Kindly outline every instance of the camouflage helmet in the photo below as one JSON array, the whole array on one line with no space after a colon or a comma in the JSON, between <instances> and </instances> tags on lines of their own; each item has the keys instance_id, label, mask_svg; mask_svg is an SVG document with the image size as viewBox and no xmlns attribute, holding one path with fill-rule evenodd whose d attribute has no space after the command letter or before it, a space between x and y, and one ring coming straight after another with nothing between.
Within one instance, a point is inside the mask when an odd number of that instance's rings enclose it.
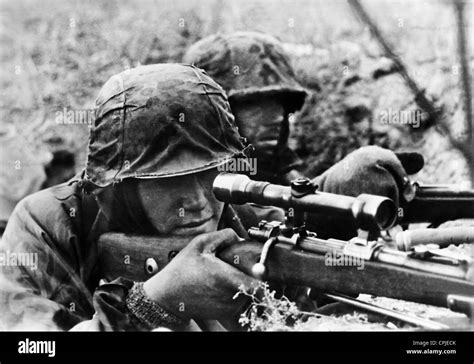
<instances>
[{"instance_id":1,"label":"camouflage helmet","mask_svg":"<svg viewBox=\"0 0 474 364\"><path fill-rule=\"evenodd\" d=\"M85 176L84 181L97 187L103 187L127 178L163 178L199 172L222 164L241 152L244 148L223 89L204 72L194 66L177 64L156 64L139 67L125 71L110 78L102 88L96 101L95 120L91 128Z\"/></svg>"},{"instance_id":2,"label":"camouflage helmet","mask_svg":"<svg viewBox=\"0 0 474 364\"><path fill-rule=\"evenodd\" d=\"M266 34L254 32L238 32L227 35L213 35L205 38L192 45L183 58L183 62L195 65L203 69L225 89L231 102L238 100L253 98L263 95L280 97L288 112L292 112L301 108L307 93L297 81L289 59L280 42L275 38Z\"/></svg>"}]
</instances>

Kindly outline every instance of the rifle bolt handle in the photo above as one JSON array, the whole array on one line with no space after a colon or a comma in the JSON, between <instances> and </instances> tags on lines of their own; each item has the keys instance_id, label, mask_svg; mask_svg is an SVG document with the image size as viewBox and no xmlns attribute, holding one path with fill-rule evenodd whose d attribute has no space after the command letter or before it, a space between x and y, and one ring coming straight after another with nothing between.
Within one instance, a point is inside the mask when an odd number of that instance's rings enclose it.
<instances>
[{"instance_id":1,"label":"rifle bolt handle","mask_svg":"<svg viewBox=\"0 0 474 364\"><path fill-rule=\"evenodd\" d=\"M268 239L264 244L261 253L259 262L253 265L252 268L252 273L254 277L260 280L264 280L263 279L267 270L265 264L270 250L272 246L276 244L278 240L276 236L273 236Z\"/></svg>"},{"instance_id":2,"label":"rifle bolt handle","mask_svg":"<svg viewBox=\"0 0 474 364\"><path fill-rule=\"evenodd\" d=\"M252 266L252 275L256 278L260 280L263 280L263 278L266 272L266 268L264 264L265 263L258 262Z\"/></svg>"}]
</instances>

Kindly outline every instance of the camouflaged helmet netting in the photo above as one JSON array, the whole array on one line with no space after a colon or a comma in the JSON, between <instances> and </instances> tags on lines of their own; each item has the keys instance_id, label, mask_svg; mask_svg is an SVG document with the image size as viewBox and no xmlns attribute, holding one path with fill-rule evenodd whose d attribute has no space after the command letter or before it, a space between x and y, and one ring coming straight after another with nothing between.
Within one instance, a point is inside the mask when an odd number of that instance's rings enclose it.
<instances>
[{"instance_id":1,"label":"camouflaged helmet netting","mask_svg":"<svg viewBox=\"0 0 474 364\"><path fill-rule=\"evenodd\" d=\"M203 69L227 91L230 101L254 98L264 95L281 97L282 101L286 104L288 112L292 112L301 108L307 93L296 80L295 76L288 57L279 41L270 35L254 32L237 32L229 35L213 35L199 41L190 48L183 58L183 62L195 65Z\"/></svg>"},{"instance_id":2,"label":"camouflaged helmet netting","mask_svg":"<svg viewBox=\"0 0 474 364\"><path fill-rule=\"evenodd\" d=\"M220 86L201 70L193 66L176 64L157 64L140 67L123 72L110 78L102 88L96 101L96 116L94 124L91 128L85 181L99 187L103 187L126 178L160 178L194 173L211 168L223 163L243 150L243 146L224 91Z\"/></svg>"}]
</instances>

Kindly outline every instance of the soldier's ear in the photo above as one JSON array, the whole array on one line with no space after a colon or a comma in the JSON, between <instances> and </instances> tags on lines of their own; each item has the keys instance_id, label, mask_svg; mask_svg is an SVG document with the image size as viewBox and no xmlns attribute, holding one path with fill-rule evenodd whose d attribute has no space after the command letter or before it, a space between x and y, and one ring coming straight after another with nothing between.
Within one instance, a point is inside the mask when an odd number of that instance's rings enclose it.
<instances>
[{"instance_id":1,"label":"soldier's ear","mask_svg":"<svg viewBox=\"0 0 474 364\"><path fill-rule=\"evenodd\" d=\"M414 152L399 152L395 153L397 157L400 161L407 174L410 175L414 174L418 172L423 168L424 164L424 157L420 153Z\"/></svg>"}]
</instances>

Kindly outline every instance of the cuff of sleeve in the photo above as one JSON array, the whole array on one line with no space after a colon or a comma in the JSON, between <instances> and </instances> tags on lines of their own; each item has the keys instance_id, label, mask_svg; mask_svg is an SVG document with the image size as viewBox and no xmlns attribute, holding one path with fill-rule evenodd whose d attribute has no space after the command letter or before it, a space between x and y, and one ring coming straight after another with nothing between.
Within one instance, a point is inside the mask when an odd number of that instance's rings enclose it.
<instances>
[{"instance_id":1,"label":"cuff of sleeve","mask_svg":"<svg viewBox=\"0 0 474 364\"><path fill-rule=\"evenodd\" d=\"M153 329L164 327L174 330L182 330L187 325L187 321L183 320L168 312L147 296L143 288L143 282L134 282L132 288L130 289L126 298L126 305L128 310L137 320Z\"/></svg>"}]
</instances>

